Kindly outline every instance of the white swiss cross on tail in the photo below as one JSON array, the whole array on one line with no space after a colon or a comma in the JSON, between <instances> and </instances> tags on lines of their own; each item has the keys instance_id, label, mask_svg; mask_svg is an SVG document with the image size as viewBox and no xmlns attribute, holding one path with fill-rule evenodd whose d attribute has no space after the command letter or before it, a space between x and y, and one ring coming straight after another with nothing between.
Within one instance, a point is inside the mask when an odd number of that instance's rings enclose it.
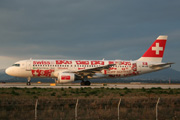
<instances>
[{"instance_id":1,"label":"white swiss cross on tail","mask_svg":"<svg viewBox=\"0 0 180 120\"><path fill-rule=\"evenodd\" d=\"M142 61L146 61L157 62L161 62L163 57L164 52L167 39L167 36L163 35L162 35L158 37L155 41L144 54L140 59L137 60Z\"/></svg>"},{"instance_id":2,"label":"white swiss cross on tail","mask_svg":"<svg viewBox=\"0 0 180 120\"><path fill-rule=\"evenodd\" d=\"M159 51L163 51L163 47L160 47L158 42L157 44L156 42L156 47L152 47L152 50L156 51L156 55L159 55Z\"/></svg>"}]
</instances>

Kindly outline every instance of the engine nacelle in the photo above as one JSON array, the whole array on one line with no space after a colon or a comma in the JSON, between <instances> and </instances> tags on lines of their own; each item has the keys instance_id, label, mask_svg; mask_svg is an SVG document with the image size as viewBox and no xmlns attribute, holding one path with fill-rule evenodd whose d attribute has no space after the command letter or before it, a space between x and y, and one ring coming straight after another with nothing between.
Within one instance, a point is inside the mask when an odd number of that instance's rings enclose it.
<instances>
[{"instance_id":1,"label":"engine nacelle","mask_svg":"<svg viewBox=\"0 0 180 120\"><path fill-rule=\"evenodd\" d=\"M58 76L58 83L67 83L75 81L75 74L73 73L59 73Z\"/></svg>"}]
</instances>

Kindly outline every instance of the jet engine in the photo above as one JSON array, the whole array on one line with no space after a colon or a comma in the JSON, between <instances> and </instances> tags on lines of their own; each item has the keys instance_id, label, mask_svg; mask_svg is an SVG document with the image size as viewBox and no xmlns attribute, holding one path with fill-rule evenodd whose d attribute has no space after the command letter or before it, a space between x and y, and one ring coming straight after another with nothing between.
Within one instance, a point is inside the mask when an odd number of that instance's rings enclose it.
<instances>
[{"instance_id":1,"label":"jet engine","mask_svg":"<svg viewBox=\"0 0 180 120\"><path fill-rule=\"evenodd\" d=\"M58 76L58 81L56 82L61 83L67 83L75 81L75 74L73 73L59 73Z\"/></svg>"}]
</instances>

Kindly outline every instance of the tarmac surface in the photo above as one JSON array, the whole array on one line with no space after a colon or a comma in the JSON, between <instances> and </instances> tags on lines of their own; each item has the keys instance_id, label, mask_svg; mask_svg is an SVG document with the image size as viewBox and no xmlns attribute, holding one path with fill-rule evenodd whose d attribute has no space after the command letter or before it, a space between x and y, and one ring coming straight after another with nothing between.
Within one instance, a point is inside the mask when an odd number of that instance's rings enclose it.
<instances>
[{"instance_id":1,"label":"tarmac surface","mask_svg":"<svg viewBox=\"0 0 180 120\"><path fill-rule=\"evenodd\" d=\"M180 88L180 84L162 84L156 83L158 84L152 83L154 84L148 83L104 83L106 84L100 83L92 83L91 86L82 86L78 83L64 84L47 83L31 83L31 85L29 86L26 85L26 83L0 83L0 88L10 88L14 87L21 88L35 88L33 87L40 88L79 88L83 87L81 88L87 87L96 88L100 88L104 87L105 88L118 88L122 89L126 87L130 89L134 89L149 88L156 88L161 87L163 89L169 89L167 88L175 89Z\"/></svg>"}]
</instances>

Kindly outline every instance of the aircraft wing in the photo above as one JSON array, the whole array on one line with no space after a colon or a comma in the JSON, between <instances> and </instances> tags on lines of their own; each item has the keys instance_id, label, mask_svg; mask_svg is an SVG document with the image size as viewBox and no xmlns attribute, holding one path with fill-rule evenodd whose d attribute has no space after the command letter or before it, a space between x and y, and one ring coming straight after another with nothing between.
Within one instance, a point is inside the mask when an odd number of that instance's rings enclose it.
<instances>
[{"instance_id":1,"label":"aircraft wing","mask_svg":"<svg viewBox=\"0 0 180 120\"><path fill-rule=\"evenodd\" d=\"M92 76L94 73L99 72L104 69L108 69L116 64L109 64L107 65L101 66L87 69L84 69L76 71L66 71L66 74L68 72L78 74L76 75L87 76L89 75Z\"/></svg>"},{"instance_id":2,"label":"aircraft wing","mask_svg":"<svg viewBox=\"0 0 180 120\"><path fill-rule=\"evenodd\" d=\"M148 66L151 68L157 68L164 67L164 66L173 64L175 63L162 63L160 64L155 64Z\"/></svg>"},{"instance_id":3,"label":"aircraft wing","mask_svg":"<svg viewBox=\"0 0 180 120\"><path fill-rule=\"evenodd\" d=\"M80 72L85 72L94 73L100 71L104 69L108 69L116 64L109 64L107 65L101 66L93 68L87 69L79 70L76 72L82 73Z\"/></svg>"}]
</instances>

